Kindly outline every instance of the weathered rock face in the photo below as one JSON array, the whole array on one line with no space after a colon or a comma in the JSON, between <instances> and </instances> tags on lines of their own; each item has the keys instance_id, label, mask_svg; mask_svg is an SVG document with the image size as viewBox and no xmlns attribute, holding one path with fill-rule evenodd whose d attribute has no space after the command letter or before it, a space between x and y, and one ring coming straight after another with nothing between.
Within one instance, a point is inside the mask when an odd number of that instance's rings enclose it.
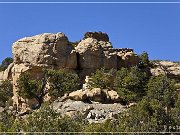
<instances>
[{"instance_id":1,"label":"weathered rock face","mask_svg":"<svg viewBox=\"0 0 180 135\"><path fill-rule=\"evenodd\" d=\"M64 35L66 34L60 33L55 34L43 33L45 34L38 35L31 37L27 37L19 40L13 44L13 50L14 62L13 77L14 91L14 95L13 99L18 106L21 106L18 101L22 99L18 99L16 83L21 73L28 71L36 78L42 79L41 78L41 72L43 67L57 69L75 69L77 66L77 60L76 53L73 46L69 45L69 43L68 38Z\"/></svg>"},{"instance_id":2,"label":"weathered rock face","mask_svg":"<svg viewBox=\"0 0 180 135\"><path fill-rule=\"evenodd\" d=\"M119 69L122 67L130 67L136 65L139 61L139 57L135 54L134 53L132 49L125 48L123 49L113 49L111 42L109 42L109 38L106 33L102 33L94 32L96 33L91 32L90 33L86 33L84 39L75 47L75 51L76 49L78 59L77 60L78 65L78 69L82 71L82 76L84 76L95 71L95 70L103 67L106 69Z\"/></svg>"},{"instance_id":3,"label":"weathered rock face","mask_svg":"<svg viewBox=\"0 0 180 135\"><path fill-rule=\"evenodd\" d=\"M14 66L11 67L7 70L12 71L13 84L14 88L13 87L14 96L13 98L14 102L18 107L22 108L21 99L17 94L17 79L19 78L20 74L26 71L30 72L33 77L37 79L41 79L42 69L43 68L61 69L65 69L68 71L78 71L83 80L86 75L90 75L90 74L98 69L103 67L106 69L118 69L122 67L128 67L133 66L137 64L139 60L136 54L134 54L132 49L113 49L111 42L109 42L109 38L106 33L98 32L87 32L84 37L84 39L79 42L74 46L73 42L69 42L67 37L62 33L53 34L47 33L42 34L30 37L26 37L17 41L13 45ZM82 94L81 97L76 97L77 93L73 93L72 97L80 98L84 99L85 98ZM33 105L37 102L32 103L31 101L31 105ZM8 72L8 79L10 72Z\"/></svg>"},{"instance_id":4,"label":"weathered rock face","mask_svg":"<svg viewBox=\"0 0 180 135\"><path fill-rule=\"evenodd\" d=\"M138 61L138 57L134 54L132 49L113 49L108 36L106 33L96 32L86 32L84 39L80 42L78 44L75 48L71 45L64 33L51 34L47 33L31 37L27 37L19 40L13 44L13 48L14 64L18 65L22 64L33 67L49 67L57 69L65 68L66 69L84 69L82 70L91 69L96 69L104 67L105 69L109 69L113 68L115 69L119 68L123 66L129 66L136 65Z\"/></svg>"},{"instance_id":5,"label":"weathered rock face","mask_svg":"<svg viewBox=\"0 0 180 135\"><path fill-rule=\"evenodd\" d=\"M122 67L131 67L135 65L137 65L138 61L139 63L139 58L133 51L133 49L125 48L123 49L116 49L117 53L117 57L118 55L117 60L117 68L120 69Z\"/></svg>"},{"instance_id":6,"label":"weathered rock face","mask_svg":"<svg viewBox=\"0 0 180 135\"><path fill-rule=\"evenodd\" d=\"M155 61L157 62L153 62L153 68L151 68L151 72L153 76L154 75L156 76L161 74L165 74L169 76L171 78L175 79L180 82L180 63L167 61Z\"/></svg>"},{"instance_id":7,"label":"weathered rock face","mask_svg":"<svg viewBox=\"0 0 180 135\"><path fill-rule=\"evenodd\" d=\"M117 57L116 52L112 52L109 50L107 50L111 48L112 50L112 46L110 42L100 41L96 40L98 39L91 38L87 38L83 40L75 47L75 48L78 53L78 64L79 69L85 69L83 70L89 69L94 70L92 69L97 69L103 67L107 69L111 69L112 68L116 69L117 67Z\"/></svg>"},{"instance_id":8,"label":"weathered rock face","mask_svg":"<svg viewBox=\"0 0 180 135\"><path fill-rule=\"evenodd\" d=\"M52 34L47 33L39 35L38 35L31 37L27 37L19 40L13 44L13 48L14 64L22 64L22 63L27 65L44 67L48 66L56 68L68 68L72 69L76 68L77 64L76 52L74 51L72 46L68 44L69 42L67 37L62 33Z\"/></svg>"}]
</instances>

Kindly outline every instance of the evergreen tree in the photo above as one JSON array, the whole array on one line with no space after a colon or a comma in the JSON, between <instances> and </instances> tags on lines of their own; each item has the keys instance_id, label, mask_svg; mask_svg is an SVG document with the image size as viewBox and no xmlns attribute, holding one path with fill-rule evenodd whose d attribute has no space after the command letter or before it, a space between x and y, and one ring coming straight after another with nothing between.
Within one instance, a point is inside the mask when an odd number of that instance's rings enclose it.
<instances>
[{"instance_id":1,"label":"evergreen tree","mask_svg":"<svg viewBox=\"0 0 180 135\"><path fill-rule=\"evenodd\" d=\"M9 57L8 57L3 60L1 65L0 66L0 71L4 71L6 68L7 70L7 68L13 61L13 59Z\"/></svg>"},{"instance_id":2,"label":"evergreen tree","mask_svg":"<svg viewBox=\"0 0 180 135\"><path fill-rule=\"evenodd\" d=\"M169 108L174 106L175 98L175 85L174 81L170 80L166 75L160 75L158 76L152 76L148 83L148 89L147 96L152 99L156 99L160 102L161 102L163 106Z\"/></svg>"},{"instance_id":3,"label":"evergreen tree","mask_svg":"<svg viewBox=\"0 0 180 135\"><path fill-rule=\"evenodd\" d=\"M50 88L48 92L49 92L50 96L52 96L52 98L55 98L63 96L66 92L67 93L77 90L78 90L79 86L79 78L77 74L73 73L66 73L65 71L61 70L57 71L53 70L48 70L47 74L48 78L48 83L49 81Z\"/></svg>"},{"instance_id":4,"label":"evergreen tree","mask_svg":"<svg viewBox=\"0 0 180 135\"><path fill-rule=\"evenodd\" d=\"M0 106L5 106L6 102L10 100L11 100L11 99L13 95L13 86L11 82L7 80L3 81L2 81L0 85Z\"/></svg>"},{"instance_id":5,"label":"evergreen tree","mask_svg":"<svg viewBox=\"0 0 180 135\"><path fill-rule=\"evenodd\" d=\"M92 88L96 88L107 89L111 89L113 85L113 75L115 71L113 69L108 72L106 72L104 68L103 68L96 70L96 71L93 75L92 73L91 80L89 82L89 86Z\"/></svg>"},{"instance_id":6,"label":"evergreen tree","mask_svg":"<svg viewBox=\"0 0 180 135\"><path fill-rule=\"evenodd\" d=\"M117 72L116 77L114 83L115 90L117 91L123 100L127 102L136 101L140 100L145 94L145 90L147 81L147 76L145 72L143 72L136 67L131 67L130 69L124 68L122 68Z\"/></svg>"},{"instance_id":7,"label":"evergreen tree","mask_svg":"<svg viewBox=\"0 0 180 135\"><path fill-rule=\"evenodd\" d=\"M149 57L147 52L143 52L139 57L140 58L139 67L139 68L143 69L141 68L148 68L150 65Z\"/></svg>"},{"instance_id":8,"label":"evergreen tree","mask_svg":"<svg viewBox=\"0 0 180 135\"><path fill-rule=\"evenodd\" d=\"M37 107L38 108L40 107L43 102L43 98L47 92L45 91L46 79L47 78L43 78L42 81L35 79L34 80L28 72L24 72L24 73L20 75L19 79L17 81L17 85L19 89L18 91L18 95L24 98L26 98L30 99L35 98L38 102L39 103Z\"/></svg>"}]
</instances>

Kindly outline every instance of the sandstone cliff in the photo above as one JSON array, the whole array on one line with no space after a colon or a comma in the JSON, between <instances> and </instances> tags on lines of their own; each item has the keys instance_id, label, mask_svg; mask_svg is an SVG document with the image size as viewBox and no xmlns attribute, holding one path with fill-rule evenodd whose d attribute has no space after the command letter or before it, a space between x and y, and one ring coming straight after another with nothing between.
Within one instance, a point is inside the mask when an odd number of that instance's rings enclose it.
<instances>
[{"instance_id":1,"label":"sandstone cliff","mask_svg":"<svg viewBox=\"0 0 180 135\"><path fill-rule=\"evenodd\" d=\"M18 90L16 84L17 80L21 73L27 71L31 73L31 75L37 79L41 79L42 68L60 69L64 69L71 72L78 72L82 80L86 76L98 69L103 67L106 69L119 69L122 67L130 67L138 64L139 60L138 56L134 53L132 49L125 48L123 49L115 49L113 48L108 36L106 33L98 32L87 32L82 40L78 43L69 42L67 36L63 33L55 33L57 34L46 33L30 37L26 37L21 39L14 43L12 48L14 61L13 66L9 67L9 69L12 69L13 87L14 85L13 91L14 95L13 98L14 102L20 109L24 106L28 107L29 100L25 100L18 96L17 91Z\"/></svg>"}]
</instances>

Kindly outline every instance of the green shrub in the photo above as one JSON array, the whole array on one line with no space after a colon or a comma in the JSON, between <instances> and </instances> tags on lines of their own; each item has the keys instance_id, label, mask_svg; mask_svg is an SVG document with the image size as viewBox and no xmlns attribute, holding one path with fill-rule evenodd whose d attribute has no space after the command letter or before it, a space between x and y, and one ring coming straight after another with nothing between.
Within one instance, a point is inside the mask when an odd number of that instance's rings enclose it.
<instances>
[{"instance_id":1,"label":"green shrub","mask_svg":"<svg viewBox=\"0 0 180 135\"><path fill-rule=\"evenodd\" d=\"M147 89L148 88L147 96L152 99L156 99L160 102L161 102L164 107L170 107L174 106L176 92L175 94L176 87L175 89L175 82L167 77L166 75L160 75L158 76L152 76L149 81L147 87L148 85Z\"/></svg>"},{"instance_id":2,"label":"green shrub","mask_svg":"<svg viewBox=\"0 0 180 135\"><path fill-rule=\"evenodd\" d=\"M41 84L41 81L36 79L33 79L29 73L27 72L25 72L21 74L17 81L17 86L19 90L18 91L18 95L24 98L26 98L30 99L34 98L38 101L39 105L36 107L40 107L41 103L42 105L43 100L43 96L45 96L45 94L46 94L44 90L45 86L45 84Z\"/></svg>"},{"instance_id":3,"label":"green shrub","mask_svg":"<svg viewBox=\"0 0 180 135\"><path fill-rule=\"evenodd\" d=\"M60 114L53 110L51 106L47 104L43 104L40 109L27 116L23 119L17 119L14 123L9 130L9 131L13 132L17 132L17 130L27 132L76 132L80 131L81 128L78 121L73 120L72 118L66 117L61 118Z\"/></svg>"},{"instance_id":4,"label":"green shrub","mask_svg":"<svg viewBox=\"0 0 180 135\"><path fill-rule=\"evenodd\" d=\"M77 90L79 85L79 79L77 74L69 73L64 72L66 71L60 70L59 71L53 70L43 70L43 75L42 80L34 79L31 76L28 72L23 72L25 73L21 74L17 82L17 85L19 89L18 93L21 97L31 99L31 98L35 98L39 103L39 104L38 108L43 102L43 97L48 93L53 98L51 99L55 99L62 96L66 93ZM46 89L46 85L49 85L49 87L48 91Z\"/></svg>"},{"instance_id":5,"label":"green shrub","mask_svg":"<svg viewBox=\"0 0 180 135\"><path fill-rule=\"evenodd\" d=\"M152 76L147 85L147 95L143 97L143 99L137 103L137 104L121 114L120 115L119 121L118 130L122 132L161 132L178 131L179 133L179 129L174 129L169 127L174 127L179 126L179 117L180 113L179 108L179 99L175 102L175 95L176 95L174 87L175 87L174 82L168 78L164 75L160 75L158 76ZM174 109L174 104L175 104L175 108Z\"/></svg>"},{"instance_id":6,"label":"green shrub","mask_svg":"<svg viewBox=\"0 0 180 135\"><path fill-rule=\"evenodd\" d=\"M65 71L61 70L57 71L53 70L48 70L47 72L48 80L50 87L49 93L50 95L51 96L55 98L62 96L66 93L74 91L78 89L79 87L79 78L77 74L73 73L66 73Z\"/></svg>"},{"instance_id":7,"label":"green shrub","mask_svg":"<svg viewBox=\"0 0 180 135\"><path fill-rule=\"evenodd\" d=\"M126 111L121 114L120 115L119 120L118 131L123 132L164 132L175 131L172 129L167 128L170 126L175 126L174 120L172 118L166 111L166 110L158 100L154 99L149 99L146 97L136 105L132 107L127 111Z\"/></svg>"},{"instance_id":8,"label":"green shrub","mask_svg":"<svg viewBox=\"0 0 180 135\"><path fill-rule=\"evenodd\" d=\"M147 80L147 76L145 72L143 72L136 67L131 67L130 69L124 68L122 68L117 72L114 83L114 87L115 89L123 100L126 102L139 101L145 94Z\"/></svg>"},{"instance_id":9,"label":"green shrub","mask_svg":"<svg viewBox=\"0 0 180 135\"><path fill-rule=\"evenodd\" d=\"M5 106L6 102L7 102L12 99L11 98L13 95L13 87L12 83L8 80L4 80L6 81L2 81L0 85L0 106Z\"/></svg>"},{"instance_id":10,"label":"green shrub","mask_svg":"<svg viewBox=\"0 0 180 135\"><path fill-rule=\"evenodd\" d=\"M180 126L180 94L179 92L177 100L175 104L175 107L173 108L171 114L172 112L172 116L176 124L176 125Z\"/></svg>"},{"instance_id":11,"label":"green shrub","mask_svg":"<svg viewBox=\"0 0 180 135\"><path fill-rule=\"evenodd\" d=\"M140 58L139 67L140 68L148 68L151 64L149 60L149 57L147 52L143 52L139 57Z\"/></svg>"},{"instance_id":12,"label":"green shrub","mask_svg":"<svg viewBox=\"0 0 180 135\"><path fill-rule=\"evenodd\" d=\"M109 89L111 89L113 85L113 74L114 70L113 69L108 72L104 70L106 69L102 68L97 70L96 71L96 72L92 74L91 79L89 82L89 87L94 88Z\"/></svg>"},{"instance_id":13,"label":"green shrub","mask_svg":"<svg viewBox=\"0 0 180 135\"><path fill-rule=\"evenodd\" d=\"M84 125L84 129L83 132L92 132L88 134L93 135L98 135L102 133L100 132L117 132L118 130L118 126L117 121L112 121L108 119L109 120L104 121L106 122L100 123L93 123ZM113 133L111 134L113 135Z\"/></svg>"},{"instance_id":14,"label":"green shrub","mask_svg":"<svg viewBox=\"0 0 180 135\"><path fill-rule=\"evenodd\" d=\"M14 122L15 118L12 114L8 113L7 112L6 110L0 113L0 132L7 132L8 130L9 129L10 129Z\"/></svg>"},{"instance_id":15,"label":"green shrub","mask_svg":"<svg viewBox=\"0 0 180 135\"><path fill-rule=\"evenodd\" d=\"M1 65L0 66L0 71L4 71L6 68L7 70L7 68L13 61L13 59L9 57L8 57L3 60Z\"/></svg>"}]
</instances>

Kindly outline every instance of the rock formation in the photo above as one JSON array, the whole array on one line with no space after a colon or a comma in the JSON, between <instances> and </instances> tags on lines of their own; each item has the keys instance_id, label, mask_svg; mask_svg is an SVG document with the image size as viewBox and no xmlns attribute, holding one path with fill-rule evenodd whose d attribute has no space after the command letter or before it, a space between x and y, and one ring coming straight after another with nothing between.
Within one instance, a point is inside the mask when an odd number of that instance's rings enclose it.
<instances>
[{"instance_id":1,"label":"rock formation","mask_svg":"<svg viewBox=\"0 0 180 135\"><path fill-rule=\"evenodd\" d=\"M106 69L119 69L122 67L130 67L138 64L139 59L138 56L134 53L132 49L125 48L123 49L115 49L113 48L108 36L106 33L98 32L87 32L84 36L83 40L77 43L69 42L69 41L66 35L62 33L58 33L54 34L46 33L30 37L26 37L21 39L14 43L12 48L13 52L14 62L2 75L7 77L4 78L13 78L13 91L14 95L13 98L14 104L21 108L24 104L28 105L26 104L31 101L25 100L18 96L17 91L18 89L16 85L19 77L22 72L28 71L34 78L38 79L42 79L42 68L48 68L57 70L60 69L64 69L71 72L78 72L82 80L88 75L89 75L96 70L103 67ZM112 95L115 93L111 92L110 94ZM77 98L84 98L82 94L82 97ZM0 76L1 78L1 72Z\"/></svg>"},{"instance_id":2,"label":"rock formation","mask_svg":"<svg viewBox=\"0 0 180 135\"><path fill-rule=\"evenodd\" d=\"M91 89L83 89L79 90L69 93L69 99L75 100L78 101L92 101L97 102L104 103L113 102L111 103L118 102L116 103L120 102L120 98L117 92L113 90L103 89L98 88L95 88Z\"/></svg>"},{"instance_id":3,"label":"rock formation","mask_svg":"<svg viewBox=\"0 0 180 135\"><path fill-rule=\"evenodd\" d=\"M151 71L152 75L155 75L156 76L160 74L165 74L169 77L173 79L175 79L180 82L180 63L176 62L166 61L154 61L153 64L153 68L152 66Z\"/></svg>"},{"instance_id":4,"label":"rock formation","mask_svg":"<svg viewBox=\"0 0 180 135\"><path fill-rule=\"evenodd\" d=\"M17 106L22 106L22 99L19 99L18 95L17 94L17 90L16 83L18 78L20 74L26 71L30 72L32 76L33 76L38 79L41 79L41 73L42 68L63 69L71 70L72 69L76 69L77 65L77 60L76 53L72 46L68 44L69 42L67 37L62 33L53 34L43 33L45 34L38 35L31 37L27 37L19 40L13 44L14 67L13 76L13 82L14 86L13 91L14 95L13 99L15 104L17 104Z\"/></svg>"},{"instance_id":5,"label":"rock formation","mask_svg":"<svg viewBox=\"0 0 180 135\"><path fill-rule=\"evenodd\" d=\"M77 57L78 69L82 71L83 76L88 74L89 73L93 72L97 69L104 67L106 69L119 69L122 67L130 67L136 65L138 65L137 64L139 60L138 56L135 53L134 55L133 49L123 48L125 49L114 49L112 46L111 42L109 42L109 38L107 34L105 33L90 32L86 33L83 39L75 48L75 49L77 53Z\"/></svg>"},{"instance_id":6,"label":"rock formation","mask_svg":"<svg viewBox=\"0 0 180 135\"><path fill-rule=\"evenodd\" d=\"M44 68L57 70L62 69L66 70L68 72L74 72L78 73L82 82L82 88L79 90L75 90L69 94L67 93L62 97L60 97L52 103L53 108L59 112L63 115L73 116L79 113L81 113L85 119L86 119L90 122L102 122L108 119L112 119L117 118L117 115L123 111L127 110L128 106L124 105L120 104L121 100L121 96L117 92L113 90L96 88L90 88L88 83L90 79L89 75L94 72L98 69L103 68L106 70L114 69L117 70L123 67L131 67L137 65L139 62L139 57L134 53L133 49L125 48L115 49L112 45L107 34L100 32L86 32L83 39L78 42L70 42L67 37L64 33L55 33L57 34L46 33L30 37L26 37L19 40L13 44L13 54L14 62L8 66L8 68L4 71L0 72L0 84L2 80L11 80L13 84L13 106L11 110L15 111L15 113L24 114L26 112L36 107L39 102L35 99L24 99L18 95L17 81L20 75L24 72L29 72L31 76L37 79L42 80L42 70ZM150 70L152 75L166 74L171 78L175 79L180 83L180 63L167 61L154 61ZM44 101L48 101L51 97L47 93L44 98ZM0 112L4 110L0 107ZM129 106L134 105L132 102Z\"/></svg>"},{"instance_id":7,"label":"rock formation","mask_svg":"<svg viewBox=\"0 0 180 135\"><path fill-rule=\"evenodd\" d=\"M22 64L27 65L33 67L48 67L60 69L61 68L75 69L77 66L77 62L76 53L72 45L67 44L69 43L68 39L63 33L59 33L55 34L43 33L45 34L38 35L31 37L27 37L19 40L13 44L13 49L14 63L17 65Z\"/></svg>"}]
</instances>

